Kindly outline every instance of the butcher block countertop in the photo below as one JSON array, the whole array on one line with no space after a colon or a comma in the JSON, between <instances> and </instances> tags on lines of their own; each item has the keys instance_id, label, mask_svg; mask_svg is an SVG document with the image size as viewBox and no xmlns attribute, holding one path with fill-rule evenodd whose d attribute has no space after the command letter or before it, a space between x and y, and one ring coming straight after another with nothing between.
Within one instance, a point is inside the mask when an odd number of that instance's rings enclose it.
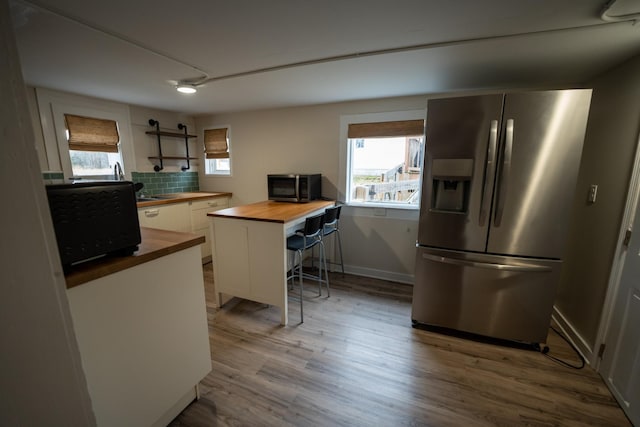
<instances>
[{"instance_id":1,"label":"butcher block countertop","mask_svg":"<svg viewBox=\"0 0 640 427\"><path fill-rule=\"evenodd\" d=\"M111 274L136 266L205 242L205 238L195 234L140 227L142 240L138 250L130 256L106 256L72 266L65 273L66 285L68 289Z\"/></svg>"},{"instance_id":2,"label":"butcher block countertop","mask_svg":"<svg viewBox=\"0 0 640 427\"><path fill-rule=\"evenodd\" d=\"M231 197L233 193L225 192L182 192L180 193L175 193L156 195L148 196L151 197L158 197L162 199L141 202L137 202L137 207L144 207L176 203L208 198L217 197Z\"/></svg>"},{"instance_id":3,"label":"butcher block countertop","mask_svg":"<svg viewBox=\"0 0 640 427\"><path fill-rule=\"evenodd\" d=\"M335 205L335 201L321 200L316 200L306 203L297 203L270 201L264 201L246 205L224 209L208 213L207 215L211 217L231 218L260 221L282 223L286 223L303 217L314 211Z\"/></svg>"}]
</instances>

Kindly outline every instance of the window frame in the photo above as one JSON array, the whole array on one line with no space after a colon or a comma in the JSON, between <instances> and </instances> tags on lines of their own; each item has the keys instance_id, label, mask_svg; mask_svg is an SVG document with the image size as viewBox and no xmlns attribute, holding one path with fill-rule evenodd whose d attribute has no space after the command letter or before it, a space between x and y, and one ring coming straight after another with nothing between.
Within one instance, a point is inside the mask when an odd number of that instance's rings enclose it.
<instances>
[{"instance_id":1,"label":"window frame","mask_svg":"<svg viewBox=\"0 0 640 427\"><path fill-rule=\"evenodd\" d=\"M340 117L340 168L339 191L339 197L342 202L349 206L378 209L382 208L387 209L416 210L420 210L420 202L414 205L394 202L381 203L371 202L359 202L350 200L351 164L352 156L352 144L349 143L348 130L350 124L413 120L426 120L426 109L419 110L411 110L349 115L344 115ZM423 170L421 166L419 177L419 188L422 187ZM419 162L423 165L423 159Z\"/></svg>"},{"instance_id":2,"label":"window frame","mask_svg":"<svg viewBox=\"0 0 640 427\"><path fill-rule=\"evenodd\" d=\"M201 139L203 146L202 154L204 165L204 175L212 177L231 177L233 174L232 148L231 137L232 133L232 129L230 125L216 125L214 126L207 126L202 129L201 134ZM204 150L204 131L212 129L220 129L225 127L227 130L227 145L229 156L228 155L229 167L228 171L223 170L219 171L215 170L211 172L208 165L210 161L214 162L218 160L224 160L222 159L207 159Z\"/></svg>"},{"instance_id":3,"label":"window frame","mask_svg":"<svg viewBox=\"0 0 640 427\"><path fill-rule=\"evenodd\" d=\"M214 166L213 171L209 166L210 162L215 162L219 160L226 160L224 159L204 159L205 163L205 176L231 176L231 171L232 167L231 162L231 157L225 159L229 161L229 171L222 169L218 169Z\"/></svg>"},{"instance_id":4,"label":"window frame","mask_svg":"<svg viewBox=\"0 0 640 427\"><path fill-rule=\"evenodd\" d=\"M53 104L52 108L60 156L61 163L64 175L70 179L113 179L113 175L97 175L75 176L73 173L73 169L71 161L71 151L69 147L66 130L66 125L64 119L64 113L104 119L113 120L117 123L120 136L119 153L124 174L127 179L131 179L131 174L132 168L128 167L129 163L126 154L126 146L132 146L132 140L126 137L126 133L123 128L128 128L128 113L126 116L116 111L108 111L80 106L60 104ZM66 156L61 154L66 152Z\"/></svg>"},{"instance_id":5,"label":"window frame","mask_svg":"<svg viewBox=\"0 0 640 427\"><path fill-rule=\"evenodd\" d=\"M134 145L132 135L130 114L128 105L88 98L77 95L36 88L38 106L47 155L47 161L50 170L61 170L66 180L73 178L69 146L66 133L65 113L111 120L116 121L120 135L119 152L121 160L121 164L126 179L131 179L131 172L136 170ZM112 179L113 175L99 175L97 176L82 176L81 179Z\"/></svg>"}]
</instances>

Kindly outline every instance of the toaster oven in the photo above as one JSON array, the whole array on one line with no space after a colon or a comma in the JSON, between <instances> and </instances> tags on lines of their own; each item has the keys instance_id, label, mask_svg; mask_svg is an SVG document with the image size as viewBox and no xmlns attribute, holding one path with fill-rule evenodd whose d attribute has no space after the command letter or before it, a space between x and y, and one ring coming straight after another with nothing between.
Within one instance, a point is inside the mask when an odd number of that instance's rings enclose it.
<instances>
[{"instance_id":1,"label":"toaster oven","mask_svg":"<svg viewBox=\"0 0 640 427\"><path fill-rule=\"evenodd\" d=\"M104 181L67 184L47 185L46 191L61 262L65 268L75 263L106 254L131 255L141 242L140 228L138 219L134 183L127 181Z\"/></svg>"}]
</instances>

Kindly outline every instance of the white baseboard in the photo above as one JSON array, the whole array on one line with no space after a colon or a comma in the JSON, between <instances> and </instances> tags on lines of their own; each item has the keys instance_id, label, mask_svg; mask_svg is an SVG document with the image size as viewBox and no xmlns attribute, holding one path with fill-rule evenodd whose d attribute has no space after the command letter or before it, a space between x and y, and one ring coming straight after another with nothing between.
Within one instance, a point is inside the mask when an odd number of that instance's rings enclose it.
<instances>
[{"instance_id":1,"label":"white baseboard","mask_svg":"<svg viewBox=\"0 0 640 427\"><path fill-rule=\"evenodd\" d=\"M345 273L361 276L401 283L410 285L414 285L414 276L412 275L393 272L369 268L345 265ZM340 265L336 266L332 266L331 271L340 272Z\"/></svg>"},{"instance_id":2,"label":"white baseboard","mask_svg":"<svg viewBox=\"0 0 640 427\"><path fill-rule=\"evenodd\" d=\"M594 355L593 350L589 345L575 329L562 313L558 309L554 304L552 318L560 328L563 334L577 349L589 365L591 365L592 359Z\"/></svg>"}]
</instances>

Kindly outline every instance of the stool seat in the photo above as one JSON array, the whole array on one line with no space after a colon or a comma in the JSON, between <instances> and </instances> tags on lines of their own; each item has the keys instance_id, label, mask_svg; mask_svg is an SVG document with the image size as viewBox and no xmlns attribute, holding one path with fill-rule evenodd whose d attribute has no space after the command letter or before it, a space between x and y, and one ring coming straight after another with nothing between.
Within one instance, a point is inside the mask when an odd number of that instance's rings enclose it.
<instances>
[{"instance_id":1,"label":"stool seat","mask_svg":"<svg viewBox=\"0 0 640 427\"><path fill-rule=\"evenodd\" d=\"M329 294L329 282L323 240L324 213L305 218L305 225L303 230L298 230L294 235L287 237L286 244L287 250L294 251L294 264L291 270L292 274L287 277L287 281L297 278L299 279L299 290L301 323L303 323L303 279L306 278L318 279L319 295L321 295L321 289L323 281L326 285L328 294ZM320 248L320 261L324 266L325 279L322 278L322 268L319 268L319 272L317 276L303 272L303 254L305 250L312 249L318 245Z\"/></svg>"},{"instance_id":2,"label":"stool seat","mask_svg":"<svg viewBox=\"0 0 640 427\"><path fill-rule=\"evenodd\" d=\"M337 240L340 257L340 263L343 276L344 274L344 267L343 256L340 232L339 225L340 214L341 210L341 205L333 207L327 208L325 211L325 220L322 231L323 238L335 233ZM326 261L330 264L338 264L338 263L331 261L332 262Z\"/></svg>"},{"instance_id":3,"label":"stool seat","mask_svg":"<svg viewBox=\"0 0 640 427\"><path fill-rule=\"evenodd\" d=\"M296 234L287 238L287 249L289 250L296 251L304 249L308 249L314 246L320 242L315 240L313 242L309 241L309 242L305 241L307 240L304 236Z\"/></svg>"}]
</instances>

